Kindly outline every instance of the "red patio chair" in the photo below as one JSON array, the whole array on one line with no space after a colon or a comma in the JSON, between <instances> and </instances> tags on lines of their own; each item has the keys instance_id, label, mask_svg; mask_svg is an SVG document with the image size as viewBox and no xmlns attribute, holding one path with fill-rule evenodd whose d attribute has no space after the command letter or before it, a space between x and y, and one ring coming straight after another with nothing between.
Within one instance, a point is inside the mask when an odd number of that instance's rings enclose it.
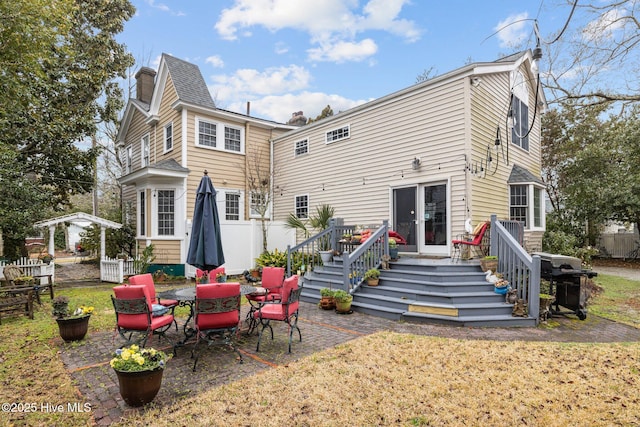
<instances>
[{"instance_id":1,"label":"red patio chair","mask_svg":"<svg viewBox=\"0 0 640 427\"><path fill-rule=\"evenodd\" d=\"M224 267L218 267L218 268L208 271L202 270L198 268L196 270L196 278L198 282L199 282L204 275L208 276L208 283L217 283L217 275L221 273L222 274L226 274L225 269Z\"/></svg>"},{"instance_id":2,"label":"red patio chair","mask_svg":"<svg viewBox=\"0 0 640 427\"><path fill-rule=\"evenodd\" d=\"M245 296L250 304L250 309L245 319L248 321L248 329L247 334L251 334L256 327L257 323L254 317L254 313L265 301L280 301L282 298L282 290L285 273L285 269L282 267L263 267L262 276L261 287L266 290L266 294L249 294Z\"/></svg>"},{"instance_id":3,"label":"red patio chair","mask_svg":"<svg viewBox=\"0 0 640 427\"><path fill-rule=\"evenodd\" d=\"M129 277L128 281L130 285L139 285L146 286L152 301L152 316L159 316L167 313L174 314L175 307L179 305L179 301L170 299L166 299L162 300L156 296L156 292L155 285L152 274L148 273ZM175 329L178 330L177 323L174 318Z\"/></svg>"},{"instance_id":4,"label":"red patio chair","mask_svg":"<svg viewBox=\"0 0 640 427\"><path fill-rule=\"evenodd\" d=\"M198 347L202 341L206 341L208 345L227 345L238 354L242 364L242 355L234 345L240 321L240 307L241 295L239 283L217 283L213 284L196 284L195 315L194 321L197 339L191 354L194 359L193 371L195 372L199 356Z\"/></svg>"},{"instance_id":5,"label":"red patio chair","mask_svg":"<svg viewBox=\"0 0 640 427\"><path fill-rule=\"evenodd\" d=\"M297 324L298 319L299 299L302 287L298 285L298 276L294 275L284 280L281 301L265 301L258 310L254 312L254 317L263 326L260 330L256 351L259 351L260 342L265 328L269 328L271 332L271 338L273 341L273 330L270 324L271 321L281 321L286 323L288 327L289 338L288 343L288 352L291 353L291 348L293 333L293 329L297 330L301 343L301 332Z\"/></svg>"},{"instance_id":6,"label":"red patio chair","mask_svg":"<svg viewBox=\"0 0 640 427\"><path fill-rule=\"evenodd\" d=\"M490 222L485 222L479 224L476 228L472 234L473 238L468 240L466 239L454 239L452 243L454 247L454 251L452 259L460 259L461 251L461 245L466 245L474 249L474 250L480 258L489 252L484 239L487 230L489 227Z\"/></svg>"},{"instance_id":7,"label":"red patio chair","mask_svg":"<svg viewBox=\"0 0 640 427\"><path fill-rule=\"evenodd\" d=\"M152 300L147 287L143 285L133 285L125 286L121 285L113 288L114 293L111 297L116 315L116 331L129 343L141 343L142 348L145 346L150 334L163 336L175 320L173 314L166 314L159 316L152 316ZM141 337L133 341L134 335L138 335Z\"/></svg>"}]
</instances>

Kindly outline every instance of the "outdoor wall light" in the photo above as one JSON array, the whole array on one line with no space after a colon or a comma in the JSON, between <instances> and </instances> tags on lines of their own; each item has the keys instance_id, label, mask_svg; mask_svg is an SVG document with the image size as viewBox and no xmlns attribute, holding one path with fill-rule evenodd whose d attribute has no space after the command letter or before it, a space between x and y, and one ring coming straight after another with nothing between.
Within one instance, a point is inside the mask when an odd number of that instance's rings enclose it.
<instances>
[{"instance_id":1,"label":"outdoor wall light","mask_svg":"<svg viewBox=\"0 0 640 427\"><path fill-rule=\"evenodd\" d=\"M419 169L421 163L420 159L417 158L417 157L412 160L412 169L415 170Z\"/></svg>"}]
</instances>

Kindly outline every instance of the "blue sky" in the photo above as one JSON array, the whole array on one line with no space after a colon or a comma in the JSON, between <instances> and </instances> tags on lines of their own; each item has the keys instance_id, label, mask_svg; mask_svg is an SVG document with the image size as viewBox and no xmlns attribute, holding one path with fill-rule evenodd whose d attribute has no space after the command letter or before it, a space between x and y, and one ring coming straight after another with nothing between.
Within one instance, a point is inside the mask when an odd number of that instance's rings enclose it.
<instances>
[{"instance_id":1,"label":"blue sky","mask_svg":"<svg viewBox=\"0 0 640 427\"><path fill-rule=\"evenodd\" d=\"M559 32L569 15L570 5L557 6L543 0L458 0L438 1L416 0L236 0L203 1L163 0L131 0L137 11L118 38L134 56L137 62L134 72L142 65L156 68L163 52L198 65L218 107L244 113L247 101L251 101L251 115L285 123L293 112L302 110L307 117L316 117L328 103L336 113L414 84L418 75L433 67L433 74L442 74L469 63L491 61L520 49L536 47L532 19L537 18L541 33L550 34Z\"/></svg>"}]
</instances>

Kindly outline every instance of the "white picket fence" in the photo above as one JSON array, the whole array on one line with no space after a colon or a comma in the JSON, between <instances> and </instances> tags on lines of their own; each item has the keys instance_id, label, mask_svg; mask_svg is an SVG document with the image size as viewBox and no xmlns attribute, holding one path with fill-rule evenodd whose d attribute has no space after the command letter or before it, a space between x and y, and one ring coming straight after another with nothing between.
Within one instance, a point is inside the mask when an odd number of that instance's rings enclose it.
<instances>
[{"instance_id":1,"label":"white picket fence","mask_svg":"<svg viewBox=\"0 0 640 427\"><path fill-rule=\"evenodd\" d=\"M125 277L126 277L140 273L136 269L134 260L132 259L125 260L106 257L100 261L100 278L102 282L119 283L123 283Z\"/></svg>"},{"instance_id":2,"label":"white picket fence","mask_svg":"<svg viewBox=\"0 0 640 427\"><path fill-rule=\"evenodd\" d=\"M52 275L52 279L55 283L55 265L52 261L50 264L46 264L37 259L32 259L25 257L23 257L12 263L8 263L4 261L0 261L0 275L3 281L4 279L4 266L11 265L21 268L25 275L33 276L44 275ZM46 277L39 278L41 285L47 284L48 278Z\"/></svg>"}]
</instances>

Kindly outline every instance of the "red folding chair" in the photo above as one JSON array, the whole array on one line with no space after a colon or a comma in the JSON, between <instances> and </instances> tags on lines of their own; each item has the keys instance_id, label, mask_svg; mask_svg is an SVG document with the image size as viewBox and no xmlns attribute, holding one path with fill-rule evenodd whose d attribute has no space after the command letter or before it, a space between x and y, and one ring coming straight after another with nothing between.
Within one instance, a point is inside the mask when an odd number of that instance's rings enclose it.
<instances>
[{"instance_id":1,"label":"red folding chair","mask_svg":"<svg viewBox=\"0 0 640 427\"><path fill-rule=\"evenodd\" d=\"M239 283L227 283L217 284L197 284L196 292L194 321L197 339L191 354L194 359L193 371L195 372L199 356L198 345L204 341L209 345L224 345L228 346L237 353L242 364L242 355L234 345L240 321L240 307L241 295Z\"/></svg>"},{"instance_id":2,"label":"red folding chair","mask_svg":"<svg viewBox=\"0 0 640 427\"><path fill-rule=\"evenodd\" d=\"M460 259L461 251L461 246L465 245L469 247L474 249L479 257L481 257L487 254L487 249L484 240L485 235L490 223L485 221L478 226L476 232L472 234L473 238L469 240L463 239L456 239L452 241L454 247L454 251L452 259Z\"/></svg>"}]
</instances>

